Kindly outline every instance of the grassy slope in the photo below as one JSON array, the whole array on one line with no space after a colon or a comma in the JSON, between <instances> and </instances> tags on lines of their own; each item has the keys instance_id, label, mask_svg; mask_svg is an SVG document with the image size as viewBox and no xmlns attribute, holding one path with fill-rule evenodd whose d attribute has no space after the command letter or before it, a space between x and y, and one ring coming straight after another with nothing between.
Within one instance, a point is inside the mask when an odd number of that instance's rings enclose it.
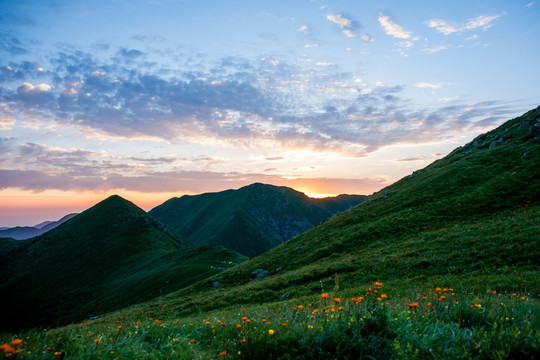
<instances>
[{"instance_id":1,"label":"grassy slope","mask_svg":"<svg viewBox=\"0 0 540 360\"><path fill-rule=\"evenodd\" d=\"M212 279L204 280L190 287L110 315L103 319L42 334L35 332L26 334L30 353L37 353L47 344L54 350L79 358L99 358L103 356L161 358L218 358L224 350L230 358L262 359L293 358L358 358L364 356L388 358L530 358L540 357L540 325L538 314L540 247L540 141L531 138L529 126L522 127L527 119L539 120L539 108L480 137L476 141L456 150L447 157L375 194L371 199L268 252L217 275L221 285L212 289ZM367 289L382 280L388 300L378 298ZM341 299L342 309L331 307L332 301L319 298L322 291ZM265 278L249 281L251 272L259 267L271 271ZM354 305L349 299L361 295L366 299L361 305ZM491 142L502 138L503 143L489 149ZM16 335L4 334L5 342ZM253 319L249 326L242 316ZM419 308L407 308L416 302Z\"/></svg>"},{"instance_id":2,"label":"grassy slope","mask_svg":"<svg viewBox=\"0 0 540 360\"><path fill-rule=\"evenodd\" d=\"M363 196L344 196L322 199L312 199L301 193L289 188L260 184L254 184L239 189L170 199L163 204L151 210L150 214L167 226L186 237L195 245L224 246L248 256L254 256L262 253L307 230L327 218L364 200Z\"/></svg>"},{"instance_id":3,"label":"grassy slope","mask_svg":"<svg viewBox=\"0 0 540 360\"><path fill-rule=\"evenodd\" d=\"M112 196L48 233L33 239L19 242L15 249L8 243L2 247L2 269L0 273L0 293L3 305L12 310L2 319L2 329L71 322L137 303L180 288L218 272L210 266L223 267L222 261L242 261L243 257L229 250L204 248L196 250L184 239L161 230L153 218L131 203L117 196Z\"/></svg>"}]
</instances>

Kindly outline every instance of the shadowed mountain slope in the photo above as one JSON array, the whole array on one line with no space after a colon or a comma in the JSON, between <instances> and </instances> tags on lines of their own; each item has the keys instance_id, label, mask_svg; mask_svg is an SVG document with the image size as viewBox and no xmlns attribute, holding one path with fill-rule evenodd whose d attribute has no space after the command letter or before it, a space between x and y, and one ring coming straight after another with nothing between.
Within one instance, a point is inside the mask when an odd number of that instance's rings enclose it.
<instances>
[{"instance_id":1,"label":"shadowed mountain slope","mask_svg":"<svg viewBox=\"0 0 540 360\"><path fill-rule=\"evenodd\" d=\"M290 188L256 183L239 189L170 199L163 204L153 209L149 213L168 227L187 238L195 245L225 246L247 256L256 256L319 224L320 222L365 200L367 196L353 195L341 195L337 197L318 199L309 198L304 194Z\"/></svg>"},{"instance_id":2,"label":"shadowed mountain slope","mask_svg":"<svg viewBox=\"0 0 540 360\"><path fill-rule=\"evenodd\" d=\"M180 288L218 272L230 262L243 261L243 257L227 249L200 248L196 249L186 240L162 229L154 219L141 209L118 196L112 196L56 228L38 237L28 240L3 240L0 244L0 296L4 309L10 309L3 314L1 327L5 329L60 324L79 320L152 298Z\"/></svg>"}]
</instances>

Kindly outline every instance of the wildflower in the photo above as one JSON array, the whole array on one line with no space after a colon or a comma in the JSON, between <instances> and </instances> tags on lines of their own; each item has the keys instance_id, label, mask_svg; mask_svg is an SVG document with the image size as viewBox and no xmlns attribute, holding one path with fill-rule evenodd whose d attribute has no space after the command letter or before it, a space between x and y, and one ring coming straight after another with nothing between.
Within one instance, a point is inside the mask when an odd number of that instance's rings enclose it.
<instances>
[{"instance_id":1,"label":"wildflower","mask_svg":"<svg viewBox=\"0 0 540 360\"><path fill-rule=\"evenodd\" d=\"M303 309L303 305L298 305L298 309L302 310Z\"/></svg>"},{"instance_id":2,"label":"wildflower","mask_svg":"<svg viewBox=\"0 0 540 360\"><path fill-rule=\"evenodd\" d=\"M122 329L122 325L119 325L118 328L118 330L121 330Z\"/></svg>"},{"instance_id":3,"label":"wildflower","mask_svg":"<svg viewBox=\"0 0 540 360\"><path fill-rule=\"evenodd\" d=\"M139 321L137 321L136 324L137 326L141 326L143 324Z\"/></svg>"},{"instance_id":4,"label":"wildflower","mask_svg":"<svg viewBox=\"0 0 540 360\"><path fill-rule=\"evenodd\" d=\"M322 293L321 295L321 299L326 300L330 298L329 294L327 293Z\"/></svg>"},{"instance_id":5,"label":"wildflower","mask_svg":"<svg viewBox=\"0 0 540 360\"><path fill-rule=\"evenodd\" d=\"M195 325L192 323L190 323L189 326L192 327Z\"/></svg>"},{"instance_id":6,"label":"wildflower","mask_svg":"<svg viewBox=\"0 0 540 360\"><path fill-rule=\"evenodd\" d=\"M430 302L428 302L427 306L430 307L432 306L432 303Z\"/></svg>"},{"instance_id":7,"label":"wildflower","mask_svg":"<svg viewBox=\"0 0 540 360\"><path fill-rule=\"evenodd\" d=\"M54 356L59 356L57 357L63 356L63 353L60 351L56 351L55 353L54 351Z\"/></svg>"},{"instance_id":8,"label":"wildflower","mask_svg":"<svg viewBox=\"0 0 540 360\"><path fill-rule=\"evenodd\" d=\"M338 313L339 312L344 310L344 307L341 306L340 305L337 309Z\"/></svg>"},{"instance_id":9,"label":"wildflower","mask_svg":"<svg viewBox=\"0 0 540 360\"><path fill-rule=\"evenodd\" d=\"M442 296L440 296L438 300L439 301L444 301L446 298L444 295Z\"/></svg>"},{"instance_id":10,"label":"wildflower","mask_svg":"<svg viewBox=\"0 0 540 360\"><path fill-rule=\"evenodd\" d=\"M241 345L242 344L246 344L247 343L247 339L244 338L240 340Z\"/></svg>"},{"instance_id":11,"label":"wildflower","mask_svg":"<svg viewBox=\"0 0 540 360\"><path fill-rule=\"evenodd\" d=\"M22 340L17 338L13 340L12 340L10 344L11 346L16 347L22 344Z\"/></svg>"},{"instance_id":12,"label":"wildflower","mask_svg":"<svg viewBox=\"0 0 540 360\"><path fill-rule=\"evenodd\" d=\"M382 282L375 282L374 286L378 288L378 289L382 288L383 284Z\"/></svg>"},{"instance_id":13,"label":"wildflower","mask_svg":"<svg viewBox=\"0 0 540 360\"><path fill-rule=\"evenodd\" d=\"M358 305L362 303L364 301L364 297L360 296L362 297L353 297L352 299L353 303Z\"/></svg>"},{"instance_id":14,"label":"wildflower","mask_svg":"<svg viewBox=\"0 0 540 360\"><path fill-rule=\"evenodd\" d=\"M248 321L248 318L244 316L244 317L241 318L241 319L244 323L247 319Z\"/></svg>"},{"instance_id":15,"label":"wildflower","mask_svg":"<svg viewBox=\"0 0 540 360\"><path fill-rule=\"evenodd\" d=\"M225 350L221 351L219 355L222 356L227 356L228 354L229 353Z\"/></svg>"},{"instance_id":16,"label":"wildflower","mask_svg":"<svg viewBox=\"0 0 540 360\"><path fill-rule=\"evenodd\" d=\"M341 299L339 298L334 298L333 300L335 304L339 304L341 301Z\"/></svg>"},{"instance_id":17,"label":"wildflower","mask_svg":"<svg viewBox=\"0 0 540 360\"><path fill-rule=\"evenodd\" d=\"M435 291L440 293L442 290L440 287L437 287L435 290Z\"/></svg>"},{"instance_id":18,"label":"wildflower","mask_svg":"<svg viewBox=\"0 0 540 360\"><path fill-rule=\"evenodd\" d=\"M242 327L242 325L238 324L236 325L237 329L241 329Z\"/></svg>"},{"instance_id":19,"label":"wildflower","mask_svg":"<svg viewBox=\"0 0 540 360\"><path fill-rule=\"evenodd\" d=\"M14 354L16 350L10 345L6 344L4 344L0 346L0 350L5 354Z\"/></svg>"},{"instance_id":20,"label":"wildflower","mask_svg":"<svg viewBox=\"0 0 540 360\"><path fill-rule=\"evenodd\" d=\"M194 339L190 339L189 342L189 344L194 344L195 342L195 340Z\"/></svg>"},{"instance_id":21,"label":"wildflower","mask_svg":"<svg viewBox=\"0 0 540 360\"><path fill-rule=\"evenodd\" d=\"M287 328L288 326L288 324L287 323L283 323L280 325L284 328Z\"/></svg>"},{"instance_id":22,"label":"wildflower","mask_svg":"<svg viewBox=\"0 0 540 360\"><path fill-rule=\"evenodd\" d=\"M314 309L312 312L312 314L316 314L320 311L318 309Z\"/></svg>"},{"instance_id":23,"label":"wildflower","mask_svg":"<svg viewBox=\"0 0 540 360\"><path fill-rule=\"evenodd\" d=\"M410 309L414 308L418 308L419 304L416 302L412 303L411 303L407 305Z\"/></svg>"},{"instance_id":24,"label":"wildflower","mask_svg":"<svg viewBox=\"0 0 540 360\"><path fill-rule=\"evenodd\" d=\"M276 332L272 329L271 329L269 330L268 331L269 335L273 336L275 333Z\"/></svg>"},{"instance_id":25,"label":"wildflower","mask_svg":"<svg viewBox=\"0 0 540 360\"><path fill-rule=\"evenodd\" d=\"M472 309L476 309L481 308L481 304L474 304L469 307Z\"/></svg>"},{"instance_id":26,"label":"wildflower","mask_svg":"<svg viewBox=\"0 0 540 360\"><path fill-rule=\"evenodd\" d=\"M251 323L251 321L252 320L248 319L247 318L246 323L250 324L248 323Z\"/></svg>"},{"instance_id":27,"label":"wildflower","mask_svg":"<svg viewBox=\"0 0 540 360\"><path fill-rule=\"evenodd\" d=\"M381 299L388 299L388 296L387 295L383 293L383 294L380 295Z\"/></svg>"},{"instance_id":28,"label":"wildflower","mask_svg":"<svg viewBox=\"0 0 540 360\"><path fill-rule=\"evenodd\" d=\"M267 322L267 320L266 319L262 319L262 322L263 324Z\"/></svg>"},{"instance_id":29,"label":"wildflower","mask_svg":"<svg viewBox=\"0 0 540 360\"><path fill-rule=\"evenodd\" d=\"M210 322L208 321L205 322L206 325L210 325Z\"/></svg>"}]
</instances>

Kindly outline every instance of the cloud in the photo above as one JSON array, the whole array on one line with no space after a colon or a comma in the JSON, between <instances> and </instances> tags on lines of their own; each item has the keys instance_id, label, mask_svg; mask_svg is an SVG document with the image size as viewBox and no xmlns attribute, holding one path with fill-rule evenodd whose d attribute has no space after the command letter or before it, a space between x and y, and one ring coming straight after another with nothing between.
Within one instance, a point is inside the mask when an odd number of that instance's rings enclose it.
<instances>
[{"instance_id":1,"label":"cloud","mask_svg":"<svg viewBox=\"0 0 540 360\"><path fill-rule=\"evenodd\" d=\"M437 89L442 87L443 86L439 84L435 84L424 82L419 82L414 85L417 87L422 88L426 88Z\"/></svg>"},{"instance_id":2,"label":"cloud","mask_svg":"<svg viewBox=\"0 0 540 360\"><path fill-rule=\"evenodd\" d=\"M439 32L445 35L448 35L456 33L478 29L485 31L494 25L493 22L504 14L500 14L498 15L480 15L474 18L468 19L465 23L457 24L452 24L444 20L440 19L433 19L426 22L425 23L428 27L436 29Z\"/></svg>"},{"instance_id":3,"label":"cloud","mask_svg":"<svg viewBox=\"0 0 540 360\"><path fill-rule=\"evenodd\" d=\"M386 34L399 39L407 39L411 38L411 32L406 30L400 25L396 23L387 15L380 13L378 19L379 23L382 27Z\"/></svg>"},{"instance_id":4,"label":"cloud","mask_svg":"<svg viewBox=\"0 0 540 360\"><path fill-rule=\"evenodd\" d=\"M345 14L328 14L326 18L329 21L335 24L337 24L343 33L348 38L352 38L356 37L355 31L359 29L361 26L359 22L353 19L349 16Z\"/></svg>"},{"instance_id":5,"label":"cloud","mask_svg":"<svg viewBox=\"0 0 540 360\"><path fill-rule=\"evenodd\" d=\"M466 105L458 105L462 112L451 113L443 111L436 113L415 110L404 96L404 87L378 86L372 89L355 74L341 72L333 63L311 62L307 71L280 59L250 60L238 57L226 57L195 72L192 68L167 72L138 65L145 56L135 57L131 65L98 59L90 54L75 50L62 50L47 64L40 65L48 71L36 72L37 64L12 63L5 76L18 85L12 88L4 87L0 89L0 104L9 104L9 108L0 108L3 118L24 121L28 119L46 119L48 125L58 124L72 132L81 132L88 136L109 136L123 138L151 138L184 143L212 143L218 146L240 148L307 150L360 157L385 146L398 143L433 142L433 136L444 138L471 128L478 118L494 109L492 104L478 106L481 111L464 119ZM48 148L38 154L39 147L25 143L18 150L34 156L23 160L42 170L44 162L51 166L47 169L76 171L77 164L88 174L107 174L116 168L127 174L125 167L135 161L146 169L157 164L159 158L146 161L126 158L118 160L107 158L97 154L83 154L68 150L54 153ZM455 122L456 114L462 115L461 122ZM419 83L420 87L438 86Z\"/></svg>"},{"instance_id":6,"label":"cloud","mask_svg":"<svg viewBox=\"0 0 540 360\"><path fill-rule=\"evenodd\" d=\"M423 49L424 52L426 52L431 55L432 54L434 54L444 50L448 49L448 47L444 45L439 45L441 46L437 46L430 48Z\"/></svg>"},{"instance_id":7,"label":"cloud","mask_svg":"<svg viewBox=\"0 0 540 360\"><path fill-rule=\"evenodd\" d=\"M530 2L523 7L528 8L529 8L535 5L535 2Z\"/></svg>"}]
</instances>

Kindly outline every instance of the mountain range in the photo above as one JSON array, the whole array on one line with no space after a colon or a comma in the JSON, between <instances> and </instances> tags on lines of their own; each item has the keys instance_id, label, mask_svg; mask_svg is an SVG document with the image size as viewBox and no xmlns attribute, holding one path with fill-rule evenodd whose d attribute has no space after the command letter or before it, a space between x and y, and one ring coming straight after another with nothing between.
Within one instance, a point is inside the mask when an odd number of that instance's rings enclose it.
<instances>
[{"instance_id":1,"label":"mountain range","mask_svg":"<svg viewBox=\"0 0 540 360\"><path fill-rule=\"evenodd\" d=\"M303 193L290 188L256 183L239 189L170 199L161 205L148 212L167 227L184 236L195 245L223 246L250 257L256 256L308 230L314 226L336 214L362 202L369 197L360 195L347 195L318 199L310 198Z\"/></svg>"},{"instance_id":2,"label":"mountain range","mask_svg":"<svg viewBox=\"0 0 540 360\"><path fill-rule=\"evenodd\" d=\"M8 227L0 228L0 238L11 238L17 240L23 240L31 238L42 234L53 229L58 226L62 224L76 215L76 213L66 215L57 221L46 221L36 225L32 226L26 226Z\"/></svg>"},{"instance_id":3,"label":"mountain range","mask_svg":"<svg viewBox=\"0 0 540 360\"><path fill-rule=\"evenodd\" d=\"M143 314L151 313L153 318L166 319L192 318L209 319L217 311L239 315L257 306L263 306L262 313L270 314L273 305L289 300L305 304L322 293L355 295L359 290L381 280L389 291L408 293L402 306L434 290L415 290L419 284L430 289L446 284L456 288L456 293L503 294L528 294L525 298L540 295L540 239L539 234L540 213L540 106L459 147L445 157L383 189L346 211L341 212L301 234L249 260L231 250L208 247L195 248L186 238L127 201L118 197L111 197L53 230L34 239L23 241L4 240L0 272L0 296L8 311L3 315L2 330L70 322L118 309L123 311L103 318L103 325L116 318L129 319L133 323ZM469 315L480 324L494 325L477 317L484 312L472 313L467 302L451 324ZM186 204L172 219L176 221L181 215L196 217ZM465 323L465 333L460 328L451 328L464 336L474 329ZM264 192L268 187L256 184L247 190ZM205 196L183 199L196 202L209 197ZM444 311L443 303L434 305L434 311ZM220 351L208 342L213 355ZM226 202L207 202L225 207ZM252 341L267 341L258 335ZM144 343L142 339L137 345L140 352ZM523 320L537 325L534 318ZM390 349L397 343L390 339ZM293 342L293 337L282 340Z\"/></svg>"}]
</instances>

